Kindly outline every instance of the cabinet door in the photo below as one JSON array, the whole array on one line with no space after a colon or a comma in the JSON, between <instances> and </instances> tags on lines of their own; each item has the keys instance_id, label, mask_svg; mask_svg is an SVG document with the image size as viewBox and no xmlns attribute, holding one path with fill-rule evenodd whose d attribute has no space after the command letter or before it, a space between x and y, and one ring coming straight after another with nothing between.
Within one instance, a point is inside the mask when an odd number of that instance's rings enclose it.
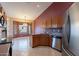
<instances>
[{"instance_id":1,"label":"cabinet door","mask_svg":"<svg viewBox=\"0 0 79 59\"><path fill-rule=\"evenodd\" d=\"M57 19L57 25L58 27L62 27L63 25L63 17L62 16L58 16Z\"/></svg>"},{"instance_id":2,"label":"cabinet door","mask_svg":"<svg viewBox=\"0 0 79 59\"><path fill-rule=\"evenodd\" d=\"M53 17L51 22L52 22L51 26L52 24L52 28L57 27L57 21L56 17Z\"/></svg>"},{"instance_id":3,"label":"cabinet door","mask_svg":"<svg viewBox=\"0 0 79 59\"><path fill-rule=\"evenodd\" d=\"M45 33L46 25L46 20L42 20L42 30L43 28L42 33Z\"/></svg>"},{"instance_id":4,"label":"cabinet door","mask_svg":"<svg viewBox=\"0 0 79 59\"><path fill-rule=\"evenodd\" d=\"M45 29L46 27L46 20L43 20L42 23L42 28Z\"/></svg>"},{"instance_id":5,"label":"cabinet door","mask_svg":"<svg viewBox=\"0 0 79 59\"><path fill-rule=\"evenodd\" d=\"M40 46L39 45L39 41L40 43L39 38L38 36L37 36L32 36L32 47Z\"/></svg>"},{"instance_id":6,"label":"cabinet door","mask_svg":"<svg viewBox=\"0 0 79 59\"><path fill-rule=\"evenodd\" d=\"M62 27L63 25L63 17L61 16L54 16L56 17L52 18L52 27Z\"/></svg>"},{"instance_id":7,"label":"cabinet door","mask_svg":"<svg viewBox=\"0 0 79 59\"><path fill-rule=\"evenodd\" d=\"M48 44L51 48L52 44L52 37L49 36L48 39Z\"/></svg>"},{"instance_id":8,"label":"cabinet door","mask_svg":"<svg viewBox=\"0 0 79 59\"><path fill-rule=\"evenodd\" d=\"M51 28L51 22L52 24L51 19L52 18L50 18L46 20L46 25L47 27L45 28Z\"/></svg>"},{"instance_id":9,"label":"cabinet door","mask_svg":"<svg viewBox=\"0 0 79 59\"><path fill-rule=\"evenodd\" d=\"M43 36L41 36L40 39L40 45L43 46L47 46L48 44L48 42L47 37Z\"/></svg>"}]
</instances>

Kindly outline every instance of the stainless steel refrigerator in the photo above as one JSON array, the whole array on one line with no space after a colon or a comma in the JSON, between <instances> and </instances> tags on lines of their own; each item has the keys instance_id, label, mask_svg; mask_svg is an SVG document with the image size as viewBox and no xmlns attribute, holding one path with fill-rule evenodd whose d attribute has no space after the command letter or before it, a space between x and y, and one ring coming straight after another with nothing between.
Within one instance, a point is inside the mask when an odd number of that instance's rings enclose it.
<instances>
[{"instance_id":1,"label":"stainless steel refrigerator","mask_svg":"<svg viewBox=\"0 0 79 59\"><path fill-rule=\"evenodd\" d=\"M63 42L62 47L62 55L65 56L79 56L79 14L78 16L79 12L79 8L76 7L79 7L79 3L76 3L72 6L71 7L70 12L67 13L65 17L63 29L63 39L62 44Z\"/></svg>"}]
</instances>

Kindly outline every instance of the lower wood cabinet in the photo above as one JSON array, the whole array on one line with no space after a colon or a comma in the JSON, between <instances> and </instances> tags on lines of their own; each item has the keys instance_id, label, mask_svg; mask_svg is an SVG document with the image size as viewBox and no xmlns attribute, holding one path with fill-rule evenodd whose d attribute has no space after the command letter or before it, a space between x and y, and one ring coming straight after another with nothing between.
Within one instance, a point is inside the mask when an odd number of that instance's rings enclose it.
<instances>
[{"instance_id":1,"label":"lower wood cabinet","mask_svg":"<svg viewBox=\"0 0 79 59\"><path fill-rule=\"evenodd\" d=\"M46 35L42 34L44 35L38 34L40 35L32 35L32 47L41 46L50 46L51 47L52 43L51 45L52 42L51 37L48 35Z\"/></svg>"},{"instance_id":2,"label":"lower wood cabinet","mask_svg":"<svg viewBox=\"0 0 79 59\"><path fill-rule=\"evenodd\" d=\"M33 35L32 38L32 47L35 47L39 45L40 41L39 37L35 35Z\"/></svg>"}]
</instances>

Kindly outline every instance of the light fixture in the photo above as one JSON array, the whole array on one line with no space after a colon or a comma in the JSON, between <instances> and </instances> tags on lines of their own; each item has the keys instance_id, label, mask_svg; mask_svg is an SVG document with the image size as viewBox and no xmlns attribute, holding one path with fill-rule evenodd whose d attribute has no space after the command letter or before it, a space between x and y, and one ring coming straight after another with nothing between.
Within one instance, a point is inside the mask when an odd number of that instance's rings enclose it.
<instances>
[{"instance_id":1,"label":"light fixture","mask_svg":"<svg viewBox=\"0 0 79 59\"><path fill-rule=\"evenodd\" d=\"M26 20L26 16L24 17L25 23L24 21L23 26L27 26Z\"/></svg>"},{"instance_id":2,"label":"light fixture","mask_svg":"<svg viewBox=\"0 0 79 59\"><path fill-rule=\"evenodd\" d=\"M39 4L35 6L37 6L39 9L40 5Z\"/></svg>"},{"instance_id":3,"label":"light fixture","mask_svg":"<svg viewBox=\"0 0 79 59\"><path fill-rule=\"evenodd\" d=\"M23 23L23 26L27 26L27 23Z\"/></svg>"}]
</instances>

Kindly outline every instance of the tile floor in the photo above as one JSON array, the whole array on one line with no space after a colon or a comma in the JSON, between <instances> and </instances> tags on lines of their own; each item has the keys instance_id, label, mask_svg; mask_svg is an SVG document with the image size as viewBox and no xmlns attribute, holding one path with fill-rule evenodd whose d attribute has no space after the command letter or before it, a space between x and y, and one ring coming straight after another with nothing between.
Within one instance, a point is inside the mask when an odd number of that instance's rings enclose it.
<instances>
[{"instance_id":1,"label":"tile floor","mask_svg":"<svg viewBox=\"0 0 79 59\"><path fill-rule=\"evenodd\" d=\"M61 53L47 46L41 46L33 48L32 49L31 44L32 40L31 37L21 37L17 38L14 38L13 40L12 53L13 56L61 56Z\"/></svg>"}]
</instances>

